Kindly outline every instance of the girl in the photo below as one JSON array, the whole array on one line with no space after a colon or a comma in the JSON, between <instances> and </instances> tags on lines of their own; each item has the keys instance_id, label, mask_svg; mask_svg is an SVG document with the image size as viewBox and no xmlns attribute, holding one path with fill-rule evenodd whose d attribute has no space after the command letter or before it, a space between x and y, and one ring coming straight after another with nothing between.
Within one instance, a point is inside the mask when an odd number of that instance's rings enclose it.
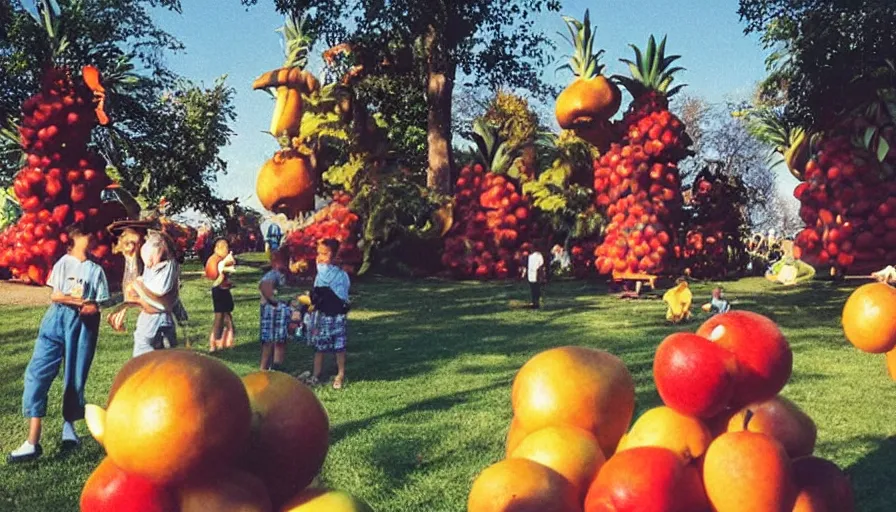
<instances>
[{"instance_id":1,"label":"girl","mask_svg":"<svg viewBox=\"0 0 896 512\"><path fill-rule=\"evenodd\" d=\"M261 362L260 366L261 370L276 370L281 371L285 359L286 343L289 334L288 328L291 317L291 307L285 302L277 299L277 290L285 284L285 276L283 272L287 265L283 253L274 250L271 254L271 270L264 274L259 283L259 290L261 295L260 318L260 340L262 347Z\"/></svg>"},{"instance_id":2,"label":"girl","mask_svg":"<svg viewBox=\"0 0 896 512\"><path fill-rule=\"evenodd\" d=\"M53 267L47 284L52 288L51 305L42 321L32 357L25 371L23 401L23 414L30 419L28 439L8 456L8 462L13 463L35 459L43 453L40 442L43 417L46 413L48 392L62 362L65 362L63 377L63 417L62 448L67 449L77 447L80 442L75 432L73 422L84 418L85 388L89 370L95 353L100 319L99 304L109 300L109 288L104 271L98 264L90 260L88 255L95 237L78 227L68 229L69 251Z\"/></svg>"},{"instance_id":3,"label":"girl","mask_svg":"<svg viewBox=\"0 0 896 512\"><path fill-rule=\"evenodd\" d=\"M310 342L314 346L313 373L307 382L311 385L318 384L322 370L324 355L328 353L335 353L338 371L333 383L333 389L341 389L344 383L345 371L346 329L350 281L347 273L334 262L340 243L333 239L326 239L319 244L317 258L317 272L311 298L314 310L310 315Z\"/></svg>"},{"instance_id":4,"label":"girl","mask_svg":"<svg viewBox=\"0 0 896 512\"><path fill-rule=\"evenodd\" d=\"M212 290L212 298L214 314L213 326L209 341L209 349L211 353L221 349L228 348L233 346L235 328L233 322L232 313L234 309L234 303L231 290L232 284L229 279L229 274L235 270L235 260L231 251L229 243L226 238L220 238L215 241L213 254L209 257L205 267L206 277L213 280Z\"/></svg>"}]
</instances>

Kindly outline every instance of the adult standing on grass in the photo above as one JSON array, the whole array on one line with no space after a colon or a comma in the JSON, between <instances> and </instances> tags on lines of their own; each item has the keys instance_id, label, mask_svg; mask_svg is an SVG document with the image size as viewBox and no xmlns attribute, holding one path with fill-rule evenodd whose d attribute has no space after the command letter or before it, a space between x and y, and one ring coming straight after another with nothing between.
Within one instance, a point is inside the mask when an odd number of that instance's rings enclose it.
<instances>
[{"instance_id":1,"label":"adult standing on grass","mask_svg":"<svg viewBox=\"0 0 896 512\"><path fill-rule=\"evenodd\" d=\"M159 232L151 232L141 249L141 257L144 263L144 273L130 287L126 294L128 301L139 305L141 309L134 333L133 358L141 355L158 349L175 347L177 343L176 329L172 312L179 301L179 266L174 256L173 248Z\"/></svg>"},{"instance_id":2,"label":"adult standing on grass","mask_svg":"<svg viewBox=\"0 0 896 512\"><path fill-rule=\"evenodd\" d=\"M95 240L93 234L76 225L68 230L69 251L53 266L47 285L52 287L51 306L43 317L32 357L25 371L23 401L23 414L30 419L28 439L8 456L9 463L23 462L39 457L43 451L41 446L42 420L46 413L49 389L59 370L60 365L65 362L63 377L63 416L62 447L67 450L80 445L73 423L84 418L85 386L96 348L100 319L99 304L109 300L109 289L105 273L100 265L89 259L89 251Z\"/></svg>"},{"instance_id":3,"label":"adult standing on grass","mask_svg":"<svg viewBox=\"0 0 896 512\"><path fill-rule=\"evenodd\" d=\"M315 351L312 372L309 379L307 372L300 377L310 385L317 385L321 375L325 354L331 353L335 354L338 372L333 382L333 389L342 389L345 376L346 354L347 313L349 308L349 298L350 280L348 274L337 264L336 259L340 243L334 239L326 239L319 244L317 258L317 273L312 290L311 299L314 310L310 315L309 322L310 326L309 333L310 342Z\"/></svg>"},{"instance_id":4,"label":"adult standing on grass","mask_svg":"<svg viewBox=\"0 0 896 512\"><path fill-rule=\"evenodd\" d=\"M542 284L546 279L546 273L544 257L536 248L526 257L525 264L521 271L526 277L529 284L531 297L531 306L534 310L540 308L541 298L541 288Z\"/></svg>"}]
</instances>

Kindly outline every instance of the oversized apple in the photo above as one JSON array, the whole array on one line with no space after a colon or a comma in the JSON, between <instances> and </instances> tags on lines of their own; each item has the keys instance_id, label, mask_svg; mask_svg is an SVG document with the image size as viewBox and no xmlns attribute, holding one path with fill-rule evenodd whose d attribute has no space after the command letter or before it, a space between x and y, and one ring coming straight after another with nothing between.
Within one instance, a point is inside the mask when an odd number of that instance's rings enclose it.
<instances>
[{"instance_id":1,"label":"oversized apple","mask_svg":"<svg viewBox=\"0 0 896 512\"><path fill-rule=\"evenodd\" d=\"M734 384L733 374L736 365L732 354L703 337L688 333L675 333L664 339L657 349L654 361L654 376L659 394L666 405L683 414L706 418L716 415L727 406L734 393Z\"/></svg>"},{"instance_id":2,"label":"oversized apple","mask_svg":"<svg viewBox=\"0 0 896 512\"><path fill-rule=\"evenodd\" d=\"M782 396L778 396L764 402L749 404L730 418L727 431L732 432L747 430L766 434L776 439L785 449L791 458L810 456L814 450L817 434L817 429L813 420L794 403ZM753 415L745 429L744 425L747 413Z\"/></svg>"},{"instance_id":3,"label":"oversized apple","mask_svg":"<svg viewBox=\"0 0 896 512\"><path fill-rule=\"evenodd\" d=\"M745 311L732 311L712 317L699 327L696 334L708 339L733 354L737 362L734 378L734 393L730 406L741 407L752 402L767 400L777 395L790 378L792 371L793 355L788 343L780 329L771 319L756 313Z\"/></svg>"},{"instance_id":4,"label":"oversized apple","mask_svg":"<svg viewBox=\"0 0 896 512\"><path fill-rule=\"evenodd\" d=\"M855 503L853 491L848 477L833 463L825 459L811 456L795 460L792 465L795 482L798 492L793 512L821 512L826 511L855 512Z\"/></svg>"},{"instance_id":5,"label":"oversized apple","mask_svg":"<svg viewBox=\"0 0 896 512\"><path fill-rule=\"evenodd\" d=\"M174 496L167 488L139 476L127 473L120 469L107 456L89 477L82 491L80 499L80 512L167 512L177 509Z\"/></svg>"}]
</instances>

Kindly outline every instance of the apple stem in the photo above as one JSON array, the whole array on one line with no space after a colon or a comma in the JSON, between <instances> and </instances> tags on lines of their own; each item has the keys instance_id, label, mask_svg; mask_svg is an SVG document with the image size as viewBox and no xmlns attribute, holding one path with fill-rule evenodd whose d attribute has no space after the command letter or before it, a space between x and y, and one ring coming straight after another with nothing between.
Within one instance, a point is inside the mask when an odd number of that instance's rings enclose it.
<instances>
[{"instance_id":1,"label":"apple stem","mask_svg":"<svg viewBox=\"0 0 896 512\"><path fill-rule=\"evenodd\" d=\"M747 409L745 413L743 425L743 430L746 431L748 430L748 425L754 415L753 411L749 409Z\"/></svg>"}]
</instances>

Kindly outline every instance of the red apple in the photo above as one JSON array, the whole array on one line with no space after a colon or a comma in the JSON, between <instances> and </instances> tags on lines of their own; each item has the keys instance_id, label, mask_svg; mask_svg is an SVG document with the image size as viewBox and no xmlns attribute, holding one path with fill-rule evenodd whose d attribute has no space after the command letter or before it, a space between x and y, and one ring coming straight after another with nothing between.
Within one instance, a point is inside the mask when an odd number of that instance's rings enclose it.
<instances>
[{"instance_id":1,"label":"red apple","mask_svg":"<svg viewBox=\"0 0 896 512\"><path fill-rule=\"evenodd\" d=\"M759 314L746 311L733 311L712 317L697 329L697 335L702 336L734 354L737 364L734 391L731 407L741 407L750 403L763 401L773 397L783 388L791 376L793 359L792 352L784 336L776 324L770 319Z\"/></svg>"},{"instance_id":2,"label":"red apple","mask_svg":"<svg viewBox=\"0 0 896 512\"><path fill-rule=\"evenodd\" d=\"M683 414L706 418L713 416L721 412L728 404L734 392L733 374L736 366L733 356L718 345L701 336L688 333L675 333L664 339L657 349L654 361L654 377L659 395L667 406Z\"/></svg>"},{"instance_id":3,"label":"red apple","mask_svg":"<svg viewBox=\"0 0 896 512\"><path fill-rule=\"evenodd\" d=\"M120 469L107 456L100 464L87 480L81 494L80 503L80 512L168 512L176 509L173 495L167 489L141 477L129 474Z\"/></svg>"},{"instance_id":4,"label":"red apple","mask_svg":"<svg viewBox=\"0 0 896 512\"><path fill-rule=\"evenodd\" d=\"M584 502L584 512L691 512L696 510L693 505L704 500L702 487L698 485L699 475L695 472L686 471L687 467L675 453L665 448L653 447L637 447L617 453L606 462L589 488Z\"/></svg>"},{"instance_id":5,"label":"red apple","mask_svg":"<svg viewBox=\"0 0 896 512\"><path fill-rule=\"evenodd\" d=\"M810 456L794 460L792 467L794 478L798 491L794 512L821 512L825 511L848 512L855 512L854 494L849 479L836 465L826 459Z\"/></svg>"}]
</instances>

